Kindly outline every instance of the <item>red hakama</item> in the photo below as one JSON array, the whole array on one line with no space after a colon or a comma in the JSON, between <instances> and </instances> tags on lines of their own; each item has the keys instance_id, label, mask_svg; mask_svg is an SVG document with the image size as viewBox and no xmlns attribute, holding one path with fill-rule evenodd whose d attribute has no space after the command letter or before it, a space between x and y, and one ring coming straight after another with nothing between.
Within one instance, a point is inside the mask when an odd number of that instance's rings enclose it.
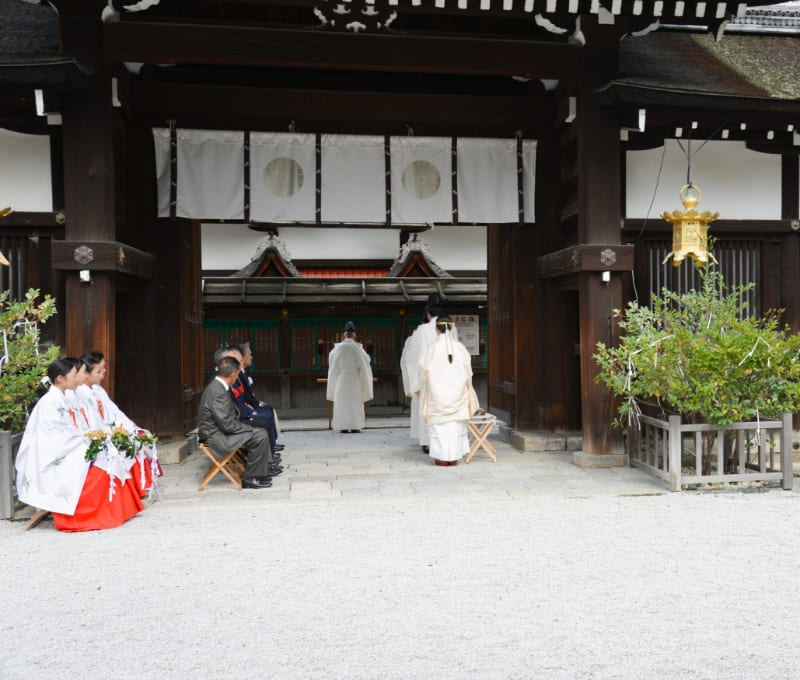
<instances>
[{"instance_id":1,"label":"red hakama","mask_svg":"<svg viewBox=\"0 0 800 680\"><path fill-rule=\"evenodd\" d=\"M137 458L130 470L131 480L138 493L141 498L146 498L153 485L153 474L150 460L146 458L143 462ZM142 470L144 470L144 484L142 484Z\"/></svg>"},{"instance_id":2,"label":"red hakama","mask_svg":"<svg viewBox=\"0 0 800 680\"><path fill-rule=\"evenodd\" d=\"M109 475L103 470L94 465L89 470L74 514L70 515L53 512L55 528L65 532L73 532L116 528L145 508L136 487L131 478L121 485L118 479L114 480L114 494L109 501Z\"/></svg>"}]
</instances>

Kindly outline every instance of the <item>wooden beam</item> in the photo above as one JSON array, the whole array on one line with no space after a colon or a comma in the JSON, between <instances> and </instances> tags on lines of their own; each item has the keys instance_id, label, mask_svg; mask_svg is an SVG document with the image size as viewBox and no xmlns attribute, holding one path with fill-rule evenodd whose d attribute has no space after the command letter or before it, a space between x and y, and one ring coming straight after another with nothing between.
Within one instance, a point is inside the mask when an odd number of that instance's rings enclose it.
<instances>
[{"instance_id":1,"label":"wooden beam","mask_svg":"<svg viewBox=\"0 0 800 680\"><path fill-rule=\"evenodd\" d=\"M573 246L541 256L537 260L538 276L543 279L556 278L583 272L596 271L633 271L634 259L634 246L618 244L586 244Z\"/></svg>"},{"instance_id":2,"label":"wooden beam","mask_svg":"<svg viewBox=\"0 0 800 680\"><path fill-rule=\"evenodd\" d=\"M577 77L581 68L582 51L579 46L563 43L520 40L398 35L351 34L306 30L289 30L247 26L163 23L126 21L103 24L105 58L110 62L137 62L167 64L204 64L234 66L243 65L268 67L336 69L372 71L504 76L556 79Z\"/></svg>"},{"instance_id":3,"label":"wooden beam","mask_svg":"<svg viewBox=\"0 0 800 680\"><path fill-rule=\"evenodd\" d=\"M711 223L710 229L714 236L726 235L783 234L796 233L792 225L792 219L770 220L756 220L748 219L742 220L720 219ZM633 234L663 234L671 240L672 224L665 221L658 215L646 220L639 218L629 218L624 220L622 231L627 237Z\"/></svg>"},{"instance_id":4,"label":"wooden beam","mask_svg":"<svg viewBox=\"0 0 800 680\"><path fill-rule=\"evenodd\" d=\"M42 212L14 211L0 219L0 230L13 229L18 230L22 230L32 236L36 235L34 231L38 232L43 229L48 230L63 230L66 219L64 212ZM1 209L6 206L0 206Z\"/></svg>"},{"instance_id":5,"label":"wooden beam","mask_svg":"<svg viewBox=\"0 0 800 680\"><path fill-rule=\"evenodd\" d=\"M59 270L69 270L112 271L133 276L139 278L149 279L153 278L154 259L153 255L119 242L67 241L54 241L52 245L53 268Z\"/></svg>"},{"instance_id":6,"label":"wooden beam","mask_svg":"<svg viewBox=\"0 0 800 680\"><path fill-rule=\"evenodd\" d=\"M395 126L397 134L407 134L406 124L413 126L417 135L445 125L450 135L455 130L483 130L506 131L510 136L520 129L532 136L551 121L553 102L549 97L518 97L510 96L326 91L303 89L284 89L156 83L134 83L131 87L131 106L136 115L145 117L155 122L176 119L180 125L187 126L189 121L205 121L205 127L230 129L233 121L238 121L251 130L286 130L290 120L295 122L297 130L312 129L316 132L363 130L379 120L382 131Z\"/></svg>"}]
</instances>

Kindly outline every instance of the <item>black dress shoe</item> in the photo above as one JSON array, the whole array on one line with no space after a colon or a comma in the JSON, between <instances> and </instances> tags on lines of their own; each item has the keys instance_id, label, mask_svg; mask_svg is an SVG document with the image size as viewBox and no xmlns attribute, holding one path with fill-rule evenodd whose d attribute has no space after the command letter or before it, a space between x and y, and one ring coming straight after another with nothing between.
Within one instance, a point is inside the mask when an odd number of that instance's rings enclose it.
<instances>
[{"instance_id":1,"label":"black dress shoe","mask_svg":"<svg viewBox=\"0 0 800 680\"><path fill-rule=\"evenodd\" d=\"M250 477L242 480L242 489L263 489L271 487L272 483L270 477Z\"/></svg>"},{"instance_id":2,"label":"black dress shoe","mask_svg":"<svg viewBox=\"0 0 800 680\"><path fill-rule=\"evenodd\" d=\"M276 476L280 474L284 471L284 468L279 466L270 466L268 469L269 474L273 476Z\"/></svg>"},{"instance_id":3,"label":"black dress shoe","mask_svg":"<svg viewBox=\"0 0 800 680\"><path fill-rule=\"evenodd\" d=\"M279 444L275 444L273 448L274 453L275 452L279 452L284 450L285 449L285 445Z\"/></svg>"},{"instance_id":4,"label":"black dress shoe","mask_svg":"<svg viewBox=\"0 0 800 680\"><path fill-rule=\"evenodd\" d=\"M280 463L282 459L282 457L278 454L274 454L273 452L271 463Z\"/></svg>"}]
</instances>

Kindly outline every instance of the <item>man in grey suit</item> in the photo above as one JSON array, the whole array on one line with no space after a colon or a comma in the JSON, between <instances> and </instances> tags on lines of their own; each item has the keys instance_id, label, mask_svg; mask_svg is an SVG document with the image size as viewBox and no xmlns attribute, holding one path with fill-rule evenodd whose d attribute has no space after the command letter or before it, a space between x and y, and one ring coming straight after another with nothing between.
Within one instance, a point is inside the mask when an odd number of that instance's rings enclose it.
<instances>
[{"instance_id":1,"label":"man in grey suit","mask_svg":"<svg viewBox=\"0 0 800 680\"><path fill-rule=\"evenodd\" d=\"M206 443L217 453L223 455L241 446L247 450L247 465L243 475L242 487L250 489L263 489L271 486L270 467L271 455L268 435L263 429L250 427L241 422L230 392L230 387L238 377L241 365L235 358L228 356L219 361L217 374L205 389L200 400L198 433L200 441Z\"/></svg>"}]
</instances>

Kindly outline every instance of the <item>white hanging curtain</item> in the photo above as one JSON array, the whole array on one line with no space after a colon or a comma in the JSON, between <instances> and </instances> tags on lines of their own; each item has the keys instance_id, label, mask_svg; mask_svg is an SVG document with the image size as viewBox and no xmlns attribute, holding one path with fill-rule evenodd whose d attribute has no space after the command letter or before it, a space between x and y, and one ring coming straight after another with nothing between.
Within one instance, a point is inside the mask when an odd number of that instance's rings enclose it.
<instances>
[{"instance_id":1,"label":"white hanging curtain","mask_svg":"<svg viewBox=\"0 0 800 680\"><path fill-rule=\"evenodd\" d=\"M196 219L244 219L244 133L240 131L223 131L178 129L177 134L177 216Z\"/></svg>"},{"instance_id":2,"label":"white hanging curtain","mask_svg":"<svg viewBox=\"0 0 800 680\"><path fill-rule=\"evenodd\" d=\"M385 223L386 197L384 137L379 136L321 135L321 221L327 222Z\"/></svg>"},{"instance_id":3,"label":"white hanging curtain","mask_svg":"<svg viewBox=\"0 0 800 680\"><path fill-rule=\"evenodd\" d=\"M517 139L460 138L457 142L457 193L459 222L465 223L489 223L518 222L517 153Z\"/></svg>"},{"instance_id":4,"label":"white hanging curtain","mask_svg":"<svg viewBox=\"0 0 800 680\"><path fill-rule=\"evenodd\" d=\"M17 211L48 212L53 210L51 170L50 137L46 135L33 135L0 128L0 210L9 207Z\"/></svg>"},{"instance_id":5,"label":"white hanging curtain","mask_svg":"<svg viewBox=\"0 0 800 680\"><path fill-rule=\"evenodd\" d=\"M524 221L527 223L534 223L536 218L535 209L536 150L538 143L534 140L523 140L522 147L523 181L524 215Z\"/></svg>"},{"instance_id":6,"label":"white hanging curtain","mask_svg":"<svg viewBox=\"0 0 800 680\"><path fill-rule=\"evenodd\" d=\"M391 162L391 182L392 210L391 219L393 224L416 223L452 222L451 138L398 136L390 138Z\"/></svg>"},{"instance_id":7,"label":"white hanging curtain","mask_svg":"<svg viewBox=\"0 0 800 680\"><path fill-rule=\"evenodd\" d=\"M250 192L251 220L267 222L314 222L316 203L316 154L314 134L279 133L262 133L252 132L250 136Z\"/></svg>"},{"instance_id":8,"label":"white hanging curtain","mask_svg":"<svg viewBox=\"0 0 800 680\"><path fill-rule=\"evenodd\" d=\"M167 128L153 128L153 134L155 149L155 155L156 177L158 197L158 217L170 217L170 187L171 183L170 166L170 130Z\"/></svg>"}]
</instances>

